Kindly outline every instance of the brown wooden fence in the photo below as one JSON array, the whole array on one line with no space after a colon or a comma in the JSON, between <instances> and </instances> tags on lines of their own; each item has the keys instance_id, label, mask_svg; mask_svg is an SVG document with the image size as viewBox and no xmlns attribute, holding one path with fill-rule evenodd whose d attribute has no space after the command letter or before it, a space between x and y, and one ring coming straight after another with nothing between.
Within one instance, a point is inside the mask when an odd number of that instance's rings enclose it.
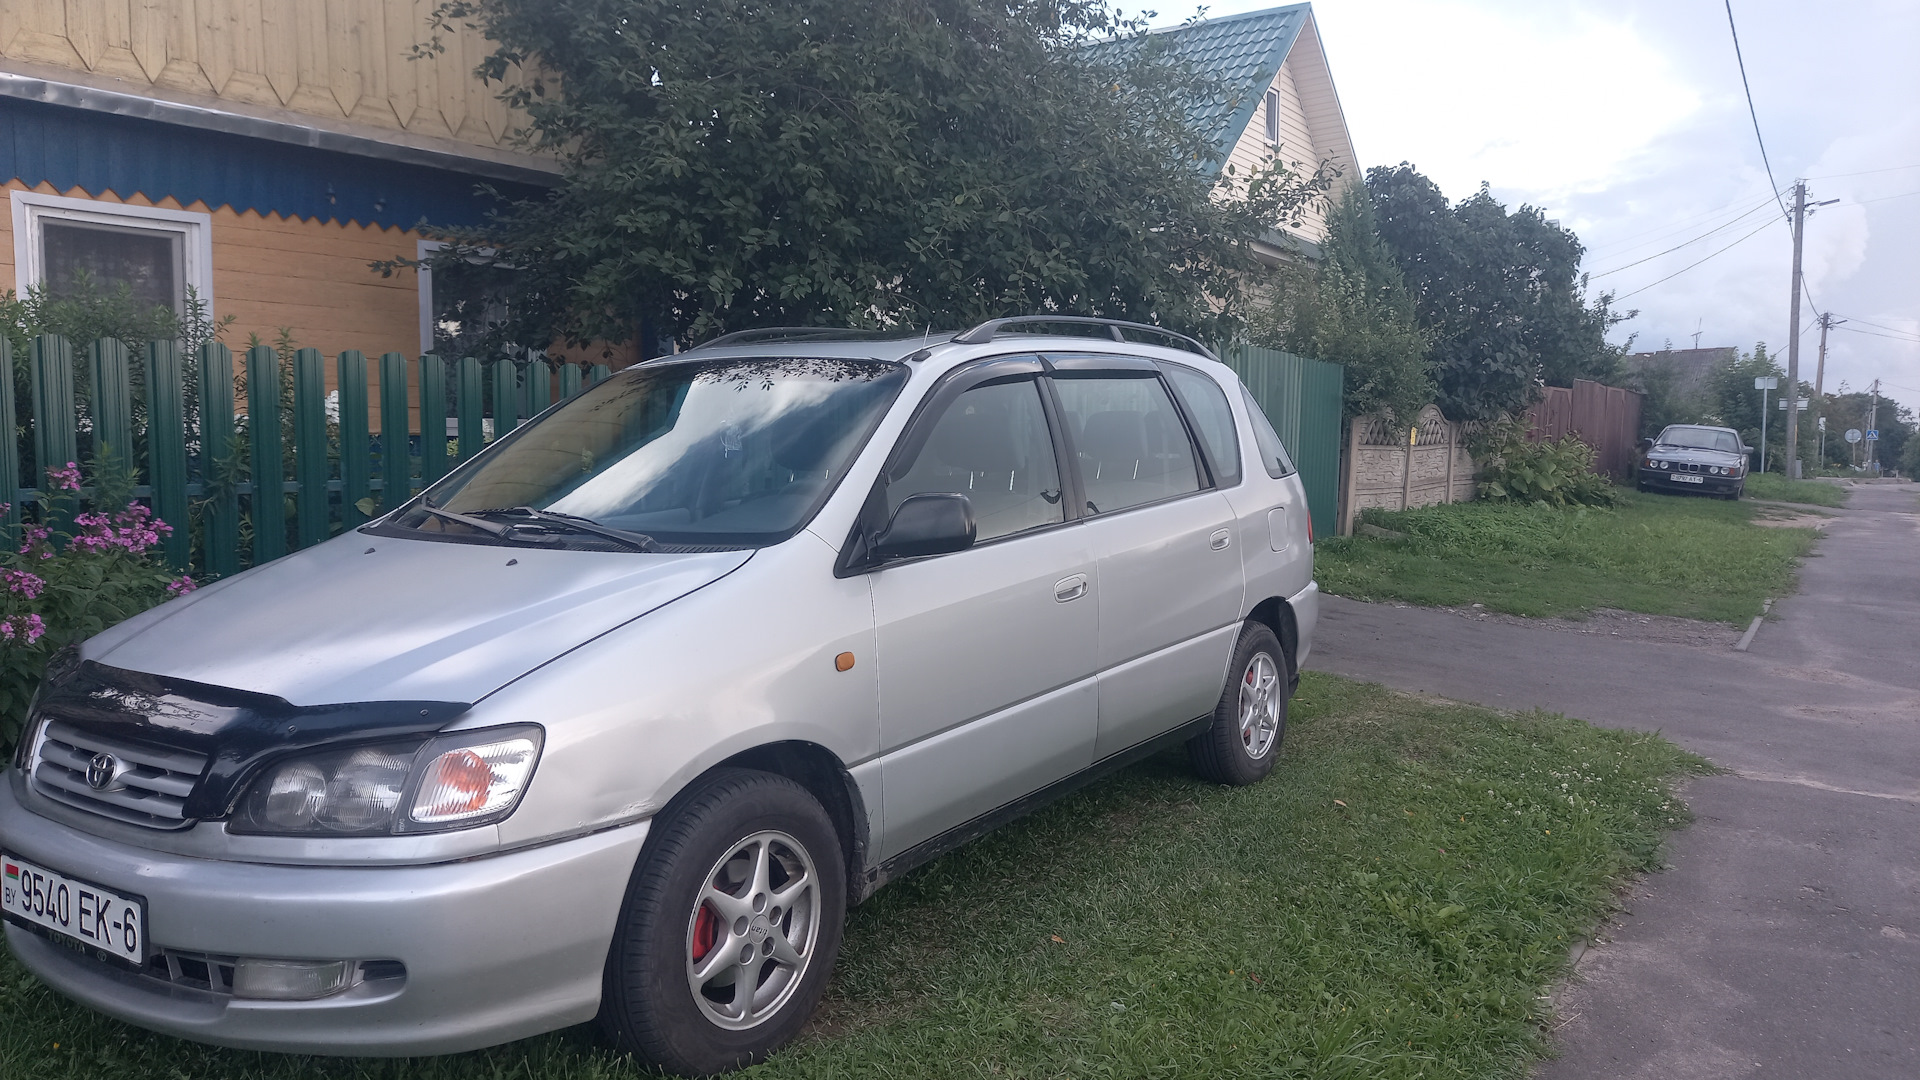
<instances>
[{"instance_id":1,"label":"brown wooden fence","mask_svg":"<svg viewBox=\"0 0 1920 1080\"><path fill-rule=\"evenodd\" d=\"M1638 392L1585 380L1575 380L1572 388L1546 387L1543 398L1527 412L1528 438L1534 442L1554 439L1574 434L1596 450L1596 470L1617 482L1625 481L1635 456L1642 410L1642 395Z\"/></svg>"}]
</instances>

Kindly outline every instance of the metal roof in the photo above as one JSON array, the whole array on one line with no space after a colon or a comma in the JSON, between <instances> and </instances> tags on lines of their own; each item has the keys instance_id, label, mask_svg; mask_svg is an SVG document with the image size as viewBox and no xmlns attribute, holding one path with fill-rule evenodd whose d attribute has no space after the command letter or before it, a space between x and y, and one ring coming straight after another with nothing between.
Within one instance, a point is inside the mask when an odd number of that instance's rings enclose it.
<instances>
[{"instance_id":1,"label":"metal roof","mask_svg":"<svg viewBox=\"0 0 1920 1080\"><path fill-rule=\"evenodd\" d=\"M1219 88L1217 94L1190 102L1189 113L1199 129L1212 135L1220 157L1208 167L1216 171L1249 123L1310 16L1311 4L1301 3L1189 23L1151 32L1150 36L1166 43L1177 57L1189 63ZM1104 48L1132 48L1142 39L1126 38L1102 44Z\"/></svg>"}]
</instances>

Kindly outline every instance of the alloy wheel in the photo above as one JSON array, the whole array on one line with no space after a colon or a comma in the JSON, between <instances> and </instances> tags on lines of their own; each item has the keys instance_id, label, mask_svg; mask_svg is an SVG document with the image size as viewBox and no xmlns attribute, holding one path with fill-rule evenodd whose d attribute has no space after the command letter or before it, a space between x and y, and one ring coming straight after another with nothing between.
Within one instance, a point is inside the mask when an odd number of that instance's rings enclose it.
<instances>
[{"instance_id":1,"label":"alloy wheel","mask_svg":"<svg viewBox=\"0 0 1920 1080\"><path fill-rule=\"evenodd\" d=\"M773 1017L794 994L813 959L820 928L820 894L814 860L797 840L781 831L760 831L740 841L717 862L705 877L687 924L685 957L688 983L695 1002L710 1022L730 1030L748 1030Z\"/></svg>"},{"instance_id":2,"label":"alloy wheel","mask_svg":"<svg viewBox=\"0 0 1920 1080\"><path fill-rule=\"evenodd\" d=\"M1239 728L1242 744L1249 758L1257 761L1265 757L1273 748L1280 725L1282 701L1277 667L1270 655L1260 651L1250 659L1240 681L1239 704Z\"/></svg>"}]
</instances>

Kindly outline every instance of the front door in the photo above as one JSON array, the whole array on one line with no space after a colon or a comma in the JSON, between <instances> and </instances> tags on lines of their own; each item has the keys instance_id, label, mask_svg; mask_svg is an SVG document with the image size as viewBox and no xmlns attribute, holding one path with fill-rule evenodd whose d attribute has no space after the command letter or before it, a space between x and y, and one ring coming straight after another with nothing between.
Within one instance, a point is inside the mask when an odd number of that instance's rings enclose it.
<instances>
[{"instance_id":1,"label":"front door","mask_svg":"<svg viewBox=\"0 0 1920 1080\"><path fill-rule=\"evenodd\" d=\"M1039 363L998 361L971 374L979 381L944 396L939 388L924 418L903 438L904 460L891 464L883 481L887 517L908 495L955 492L969 497L978 527L976 544L964 551L880 567L871 572L878 649L883 791L882 858L888 858L1082 769L1091 762L1096 722L1095 652L1098 629L1096 564L1083 527L1075 521L1064 491L1051 418L1037 382Z\"/></svg>"}]
</instances>

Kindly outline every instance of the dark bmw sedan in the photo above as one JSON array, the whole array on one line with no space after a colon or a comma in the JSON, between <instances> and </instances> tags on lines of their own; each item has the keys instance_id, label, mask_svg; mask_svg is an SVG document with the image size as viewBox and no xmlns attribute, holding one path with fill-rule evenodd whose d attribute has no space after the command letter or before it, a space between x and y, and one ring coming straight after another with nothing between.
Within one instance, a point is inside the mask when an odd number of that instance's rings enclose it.
<instances>
[{"instance_id":1,"label":"dark bmw sedan","mask_svg":"<svg viewBox=\"0 0 1920 1080\"><path fill-rule=\"evenodd\" d=\"M1729 499L1738 499L1743 491L1749 452L1734 429L1693 425L1670 425L1651 441L1642 443L1644 454L1639 467L1637 485L1640 491L1702 492Z\"/></svg>"}]
</instances>

